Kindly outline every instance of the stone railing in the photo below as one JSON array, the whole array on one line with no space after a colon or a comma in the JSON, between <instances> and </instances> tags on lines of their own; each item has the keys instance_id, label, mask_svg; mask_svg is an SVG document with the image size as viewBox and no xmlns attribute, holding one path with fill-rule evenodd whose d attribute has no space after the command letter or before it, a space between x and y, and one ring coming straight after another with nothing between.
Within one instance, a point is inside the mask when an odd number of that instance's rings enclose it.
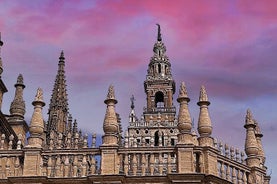
<instances>
[{"instance_id":1,"label":"stone railing","mask_svg":"<svg viewBox=\"0 0 277 184\"><path fill-rule=\"evenodd\" d=\"M224 144L220 141L219 143L215 138L214 141L214 147L219 151L218 160L218 175L219 177L227 180L235 184L246 184L247 182L247 176L249 175L250 171L250 170L246 164L245 159L245 155L244 151L240 151L239 149L235 149L235 148L231 146L231 148L228 144Z\"/></svg>"},{"instance_id":2,"label":"stone railing","mask_svg":"<svg viewBox=\"0 0 277 184\"><path fill-rule=\"evenodd\" d=\"M228 158L233 161L235 161L237 162L245 165L246 164L245 159L245 152L240 150L236 148L236 150L232 145L231 148L228 144L224 144L220 141L219 143L216 138L215 140L214 138L214 147L219 151L220 155L224 156L224 157Z\"/></svg>"},{"instance_id":3,"label":"stone railing","mask_svg":"<svg viewBox=\"0 0 277 184\"><path fill-rule=\"evenodd\" d=\"M134 176L143 176L147 175L151 176L156 175L165 175L171 173L176 173L176 153L175 153L173 148L153 149L155 148L140 149L138 152L138 149L126 148L119 150L120 158L121 162L120 163L120 171L122 174Z\"/></svg>"},{"instance_id":4,"label":"stone railing","mask_svg":"<svg viewBox=\"0 0 277 184\"><path fill-rule=\"evenodd\" d=\"M235 184L247 184L247 177L250 172L249 168L245 165L243 164L239 164L239 163L234 161L230 161L230 159L226 159L226 157L225 157L221 156L223 157L218 157L218 175L219 177L227 180Z\"/></svg>"},{"instance_id":5,"label":"stone railing","mask_svg":"<svg viewBox=\"0 0 277 184\"><path fill-rule=\"evenodd\" d=\"M42 175L44 176L51 177L55 177L59 178L64 177L68 178L69 177L84 177L90 175L99 174L99 172L98 161L100 157L100 153L98 148L88 148L86 149L80 149L76 150L74 149L45 151L42 153L43 161Z\"/></svg>"},{"instance_id":6,"label":"stone railing","mask_svg":"<svg viewBox=\"0 0 277 184\"><path fill-rule=\"evenodd\" d=\"M18 176L22 176L23 170L23 160L24 154L22 148L22 137L19 133L18 137L18 141L16 143L12 134L9 137L9 141L4 141L7 139L6 138L5 134L2 134L0 138L0 179L6 179L7 177ZM13 145L18 145L15 149Z\"/></svg>"}]
</instances>

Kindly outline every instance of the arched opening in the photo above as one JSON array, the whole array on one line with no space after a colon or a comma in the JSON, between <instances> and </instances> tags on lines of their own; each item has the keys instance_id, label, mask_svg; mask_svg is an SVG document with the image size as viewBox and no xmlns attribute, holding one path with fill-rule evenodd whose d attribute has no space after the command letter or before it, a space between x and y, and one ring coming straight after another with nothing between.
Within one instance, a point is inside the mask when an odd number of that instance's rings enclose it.
<instances>
[{"instance_id":1,"label":"arched opening","mask_svg":"<svg viewBox=\"0 0 277 184\"><path fill-rule=\"evenodd\" d=\"M154 135L154 146L158 146L159 144L159 134L157 130Z\"/></svg>"},{"instance_id":2,"label":"arched opening","mask_svg":"<svg viewBox=\"0 0 277 184\"><path fill-rule=\"evenodd\" d=\"M200 171L200 153L195 153L194 157L195 155L195 172L199 173Z\"/></svg>"},{"instance_id":3,"label":"arched opening","mask_svg":"<svg viewBox=\"0 0 277 184\"><path fill-rule=\"evenodd\" d=\"M158 72L160 75L161 71L161 64L158 64Z\"/></svg>"},{"instance_id":4,"label":"arched opening","mask_svg":"<svg viewBox=\"0 0 277 184\"><path fill-rule=\"evenodd\" d=\"M164 94L160 91L158 91L155 95L155 107L164 107Z\"/></svg>"}]
</instances>

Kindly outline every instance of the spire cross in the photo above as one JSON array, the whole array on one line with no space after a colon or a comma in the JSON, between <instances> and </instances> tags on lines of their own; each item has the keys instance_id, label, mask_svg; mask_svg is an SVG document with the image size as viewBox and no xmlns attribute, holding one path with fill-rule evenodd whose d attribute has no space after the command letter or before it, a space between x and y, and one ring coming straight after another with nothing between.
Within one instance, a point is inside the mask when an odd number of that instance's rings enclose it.
<instances>
[{"instance_id":1,"label":"spire cross","mask_svg":"<svg viewBox=\"0 0 277 184\"><path fill-rule=\"evenodd\" d=\"M158 35L157 39L158 41L162 41L161 33L161 29L159 24L155 24L158 26Z\"/></svg>"},{"instance_id":2,"label":"spire cross","mask_svg":"<svg viewBox=\"0 0 277 184\"><path fill-rule=\"evenodd\" d=\"M135 105L134 107L134 103L135 99L133 94L130 99L131 101L131 108L134 109Z\"/></svg>"}]
</instances>

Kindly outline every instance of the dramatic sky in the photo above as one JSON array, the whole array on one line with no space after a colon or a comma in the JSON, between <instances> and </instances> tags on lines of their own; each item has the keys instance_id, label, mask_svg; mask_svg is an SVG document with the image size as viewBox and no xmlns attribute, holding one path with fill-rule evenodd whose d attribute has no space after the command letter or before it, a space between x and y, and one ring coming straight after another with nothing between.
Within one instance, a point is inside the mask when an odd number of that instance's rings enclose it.
<instances>
[{"instance_id":1,"label":"dramatic sky","mask_svg":"<svg viewBox=\"0 0 277 184\"><path fill-rule=\"evenodd\" d=\"M250 107L254 117L260 124L264 136L262 140L267 158L266 163L269 173L272 171L272 183L277 183L277 146L276 142L277 130L277 1L258 1L254 0L246 1L197 1L192 0L182 1L117 0L111 1L101 0L97 1L65 0L42 1L30 0L2 0L0 4L0 28L4 45L1 50L4 69L2 77L9 91L4 97L2 111L9 114L9 107L14 95L14 84L19 73L23 74L26 87L24 93L27 109L26 118L29 122L33 111L32 102L38 87L43 88L46 105L43 118L47 119L47 112L58 64L58 58L62 49L65 54L67 86L69 98L69 108L73 118L77 119L79 127L88 133L96 132L101 135L106 106L103 102L110 84L114 85L118 102L116 109L121 116L124 128L128 127L128 115L130 111L130 97L133 93L136 99L135 104L136 112L139 118L146 103L146 97L143 86L150 57L153 55L153 46L156 40L157 31L156 22L161 25L163 40L167 48L167 54L172 65L172 73L177 85L177 92L182 81L186 83L191 101L189 105L191 115L197 125L199 108L196 104L198 100L200 85L205 84L211 102L210 110L213 126L213 136L237 148L244 149L245 132L244 125L246 110ZM175 93L175 105L177 105Z\"/></svg>"}]
</instances>

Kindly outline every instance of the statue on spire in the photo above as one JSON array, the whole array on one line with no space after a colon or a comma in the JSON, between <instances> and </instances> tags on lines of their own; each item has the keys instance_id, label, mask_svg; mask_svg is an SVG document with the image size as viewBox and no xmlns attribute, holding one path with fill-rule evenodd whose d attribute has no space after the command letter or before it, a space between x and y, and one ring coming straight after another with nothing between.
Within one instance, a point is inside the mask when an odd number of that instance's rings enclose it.
<instances>
[{"instance_id":1,"label":"statue on spire","mask_svg":"<svg viewBox=\"0 0 277 184\"><path fill-rule=\"evenodd\" d=\"M158 26L158 35L157 39L158 41L162 41L161 33L161 29L159 24L155 24Z\"/></svg>"},{"instance_id":2,"label":"statue on spire","mask_svg":"<svg viewBox=\"0 0 277 184\"><path fill-rule=\"evenodd\" d=\"M131 101L131 109L134 109L135 105L134 104L135 99L133 94L130 99Z\"/></svg>"}]
</instances>

